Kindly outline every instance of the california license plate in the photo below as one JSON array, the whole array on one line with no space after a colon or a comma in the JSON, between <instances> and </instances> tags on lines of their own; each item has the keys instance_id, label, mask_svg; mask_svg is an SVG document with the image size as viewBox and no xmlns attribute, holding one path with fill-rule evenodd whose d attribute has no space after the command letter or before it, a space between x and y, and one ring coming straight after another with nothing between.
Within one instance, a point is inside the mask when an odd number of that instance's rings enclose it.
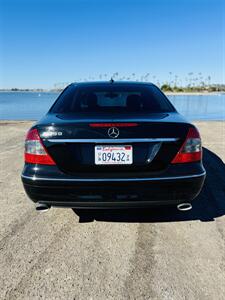
<instances>
[{"instance_id":1,"label":"california license plate","mask_svg":"<svg viewBox=\"0 0 225 300\"><path fill-rule=\"evenodd\" d=\"M98 165L129 165L133 163L133 151L132 146L128 145L121 146L119 145L97 145L99 146L95 146L95 164Z\"/></svg>"}]
</instances>

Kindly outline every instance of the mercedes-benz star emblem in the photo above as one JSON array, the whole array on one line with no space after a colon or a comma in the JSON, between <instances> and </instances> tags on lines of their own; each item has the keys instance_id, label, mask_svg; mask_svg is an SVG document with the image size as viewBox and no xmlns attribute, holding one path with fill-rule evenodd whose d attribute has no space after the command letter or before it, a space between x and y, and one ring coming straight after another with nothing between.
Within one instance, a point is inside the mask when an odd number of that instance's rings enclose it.
<instances>
[{"instance_id":1,"label":"mercedes-benz star emblem","mask_svg":"<svg viewBox=\"0 0 225 300\"><path fill-rule=\"evenodd\" d=\"M113 138L117 138L119 135L119 129L115 127L112 127L108 129L108 133L109 137Z\"/></svg>"}]
</instances>

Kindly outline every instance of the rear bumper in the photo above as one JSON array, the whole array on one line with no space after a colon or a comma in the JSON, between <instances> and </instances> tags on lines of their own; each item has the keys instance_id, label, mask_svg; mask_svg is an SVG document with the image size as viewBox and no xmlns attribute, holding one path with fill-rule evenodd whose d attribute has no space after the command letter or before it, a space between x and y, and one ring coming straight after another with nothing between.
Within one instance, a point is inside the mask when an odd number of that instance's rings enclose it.
<instances>
[{"instance_id":1,"label":"rear bumper","mask_svg":"<svg viewBox=\"0 0 225 300\"><path fill-rule=\"evenodd\" d=\"M78 208L111 208L134 207L139 207L155 205L176 204L183 202L191 202L199 193L203 185L205 177L205 171L201 164L193 164L195 168L188 174L180 171L176 174L171 170L154 176L142 177L126 177L103 178L82 178L67 176L48 176L26 172L29 168L25 168L22 175L22 179L25 190L30 199L36 202L47 204L50 206L54 206Z\"/></svg>"}]
</instances>

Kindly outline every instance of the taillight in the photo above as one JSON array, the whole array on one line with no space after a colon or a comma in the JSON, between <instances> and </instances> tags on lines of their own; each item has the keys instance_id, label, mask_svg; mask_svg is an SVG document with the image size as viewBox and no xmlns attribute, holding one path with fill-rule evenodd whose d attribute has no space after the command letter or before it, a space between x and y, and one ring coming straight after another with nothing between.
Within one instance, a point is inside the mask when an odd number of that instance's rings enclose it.
<instances>
[{"instance_id":1,"label":"taillight","mask_svg":"<svg viewBox=\"0 0 225 300\"><path fill-rule=\"evenodd\" d=\"M38 164L51 165L55 165L55 163L53 160L47 152L42 142L38 133L37 129L31 129L27 134L25 142L25 153L24 158L25 156L25 162L29 163Z\"/></svg>"},{"instance_id":2,"label":"taillight","mask_svg":"<svg viewBox=\"0 0 225 300\"><path fill-rule=\"evenodd\" d=\"M183 163L199 161L202 159L202 152L201 139L198 130L195 128L190 128L189 130L185 141L181 147L179 151L176 155L172 161L173 164L178 163Z\"/></svg>"}]
</instances>

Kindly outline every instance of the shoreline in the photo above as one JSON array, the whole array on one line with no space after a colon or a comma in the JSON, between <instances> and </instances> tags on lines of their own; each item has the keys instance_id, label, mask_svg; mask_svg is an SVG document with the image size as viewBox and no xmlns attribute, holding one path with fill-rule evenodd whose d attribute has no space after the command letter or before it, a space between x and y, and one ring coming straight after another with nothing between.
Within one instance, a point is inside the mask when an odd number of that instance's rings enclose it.
<instances>
[{"instance_id":1,"label":"shoreline","mask_svg":"<svg viewBox=\"0 0 225 300\"><path fill-rule=\"evenodd\" d=\"M197 92L163 92L165 95L170 96L180 96L178 95L185 96L202 96L225 95L225 91L210 92L204 91L206 92L199 92L195 91ZM34 91L31 90L27 91L14 91L8 90L10 91L4 90L0 90L0 93L38 93L36 94L53 93L58 94L62 92L60 89L60 91L52 90Z\"/></svg>"},{"instance_id":2,"label":"shoreline","mask_svg":"<svg viewBox=\"0 0 225 300\"><path fill-rule=\"evenodd\" d=\"M210 96L221 95L225 94L225 92L164 92L165 95L170 96L170 95L175 96L179 95L186 96Z\"/></svg>"}]
</instances>

